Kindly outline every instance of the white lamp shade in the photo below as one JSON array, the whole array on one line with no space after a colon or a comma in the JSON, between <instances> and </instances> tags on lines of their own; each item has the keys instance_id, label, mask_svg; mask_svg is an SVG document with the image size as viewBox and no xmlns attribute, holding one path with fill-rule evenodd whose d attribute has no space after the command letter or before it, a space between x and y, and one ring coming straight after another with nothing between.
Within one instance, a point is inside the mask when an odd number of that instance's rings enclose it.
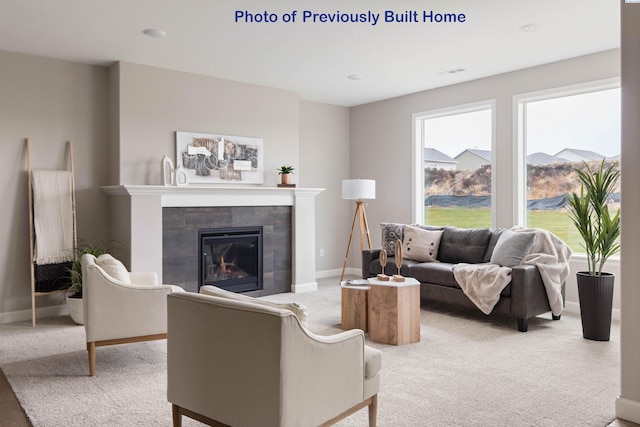
<instances>
[{"instance_id":1,"label":"white lamp shade","mask_svg":"<svg viewBox=\"0 0 640 427\"><path fill-rule=\"evenodd\" d=\"M375 180L365 179L351 179L342 181L342 199L358 200L367 199L375 199Z\"/></svg>"}]
</instances>

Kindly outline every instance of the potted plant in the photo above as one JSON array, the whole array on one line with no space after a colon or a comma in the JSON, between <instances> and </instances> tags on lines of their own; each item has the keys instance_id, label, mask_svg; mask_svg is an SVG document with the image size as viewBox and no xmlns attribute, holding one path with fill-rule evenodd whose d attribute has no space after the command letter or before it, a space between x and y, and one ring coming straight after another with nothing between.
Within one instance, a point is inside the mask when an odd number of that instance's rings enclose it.
<instances>
[{"instance_id":1,"label":"potted plant","mask_svg":"<svg viewBox=\"0 0 640 427\"><path fill-rule=\"evenodd\" d=\"M89 243L84 243L78 246L71 267L68 271L71 285L65 293L65 299L70 315L75 323L80 325L84 324L83 313L82 286L82 264L81 259L83 254L91 254L97 257L103 254L109 253L113 255L118 242L106 242L97 244Z\"/></svg>"},{"instance_id":2,"label":"potted plant","mask_svg":"<svg viewBox=\"0 0 640 427\"><path fill-rule=\"evenodd\" d=\"M291 184L290 175L293 174L294 167L293 166L289 166L283 165L278 170L279 174L281 177L281 184L285 185L289 185Z\"/></svg>"},{"instance_id":3,"label":"potted plant","mask_svg":"<svg viewBox=\"0 0 640 427\"><path fill-rule=\"evenodd\" d=\"M620 171L617 167L617 162L612 162L607 166L603 160L597 169L592 169L585 161L585 170L575 169L581 184L580 194L574 193L567 196L569 213L570 218L578 230L583 241L582 245L587 254L588 271L577 272L577 280L583 332L583 338L601 341L609 341L614 283L614 274L602 271L606 260L620 250L620 208L612 215L608 206L618 182Z\"/></svg>"}]
</instances>

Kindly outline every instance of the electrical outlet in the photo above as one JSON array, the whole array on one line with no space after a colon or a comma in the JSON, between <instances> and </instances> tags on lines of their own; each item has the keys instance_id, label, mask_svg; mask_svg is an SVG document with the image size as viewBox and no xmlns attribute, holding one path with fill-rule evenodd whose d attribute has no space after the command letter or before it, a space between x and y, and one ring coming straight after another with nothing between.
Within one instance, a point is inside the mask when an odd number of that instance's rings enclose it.
<instances>
[{"instance_id":1,"label":"electrical outlet","mask_svg":"<svg viewBox=\"0 0 640 427\"><path fill-rule=\"evenodd\" d=\"M319 255L320 257L324 257L325 253L323 248L322 247L319 251Z\"/></svg>"}]
</instances>

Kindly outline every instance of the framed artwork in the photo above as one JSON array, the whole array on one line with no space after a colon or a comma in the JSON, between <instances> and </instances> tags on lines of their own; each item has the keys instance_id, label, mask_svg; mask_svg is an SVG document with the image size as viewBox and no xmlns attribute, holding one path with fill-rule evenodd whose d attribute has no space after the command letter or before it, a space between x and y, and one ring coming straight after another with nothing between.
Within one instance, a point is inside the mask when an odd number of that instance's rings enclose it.
<instances>
[{"instance_id":1,"label":"framed artwork","mask_svg":"<svg viewBox=\"0 0 640 427\"><path fill-rule=\"evenodd\" d=\"M221 183L238 184L263 184L263 140L259 138L224 135L187 132L177 131L176 136L176 167L181 166L185 172L189 183L200 183L217 184Z\"/></svg>"}]
</instances>

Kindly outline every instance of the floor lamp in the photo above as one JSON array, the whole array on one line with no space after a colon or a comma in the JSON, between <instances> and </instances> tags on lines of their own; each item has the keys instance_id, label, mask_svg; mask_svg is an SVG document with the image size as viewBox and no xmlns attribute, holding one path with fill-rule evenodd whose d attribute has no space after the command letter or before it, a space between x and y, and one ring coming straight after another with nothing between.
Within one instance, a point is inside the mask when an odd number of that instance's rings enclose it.
<instances>
[{"instance_id":1,"label":"floor lamp","mask_svg":"<svg viewBox=\"0 0 640 427\"><path fill-rule=\"evenodd\" d=\"M341 276L340 282L343 281L355 227L357 221L359 220L360 236L360 244L361 252L364 248L365 234L370 249L372 247L371 240L365 209L365 199L375 199L375 180L363 179L351 179L342 181L342 198L349 200L356 200L356 209L353 220Z\"/></svg>"}]
</instances>

